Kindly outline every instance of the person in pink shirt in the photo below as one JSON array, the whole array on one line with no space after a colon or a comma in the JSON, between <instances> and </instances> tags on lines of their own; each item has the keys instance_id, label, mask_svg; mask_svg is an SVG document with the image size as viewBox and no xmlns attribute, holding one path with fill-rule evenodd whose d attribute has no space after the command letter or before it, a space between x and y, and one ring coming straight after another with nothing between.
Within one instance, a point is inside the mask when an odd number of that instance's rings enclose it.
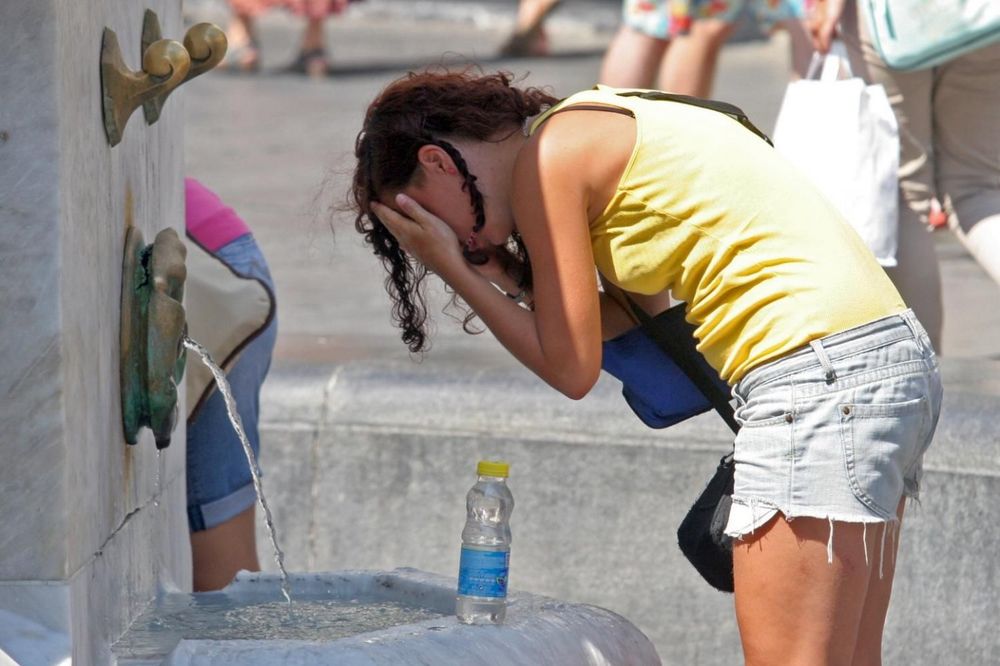
<instances>
[{"instance_id":1,"label":"person in pink shirt","mask_svg":"<svg viewBox=\"0 0 1000 666\"><path fill-rule=\"evenodd\" d=\"M190 336L208 347L214 359L225 371L237 404L238 411L255 456L260 452L260 440L258 430L259 390L268 372L277 333L273 282L266 262L247 224L213 192L194 179L185 178L186 226L188 245L188 275L185 298ZM200 591L219 589L228 584L239 570L259 570L255 538L255 494L248 460L228 417L222 396L213 382L196 382L201 363L189 352L185 380L187 387L187 508L193 559L194 589Z\"/></svg>"}]
</instances>

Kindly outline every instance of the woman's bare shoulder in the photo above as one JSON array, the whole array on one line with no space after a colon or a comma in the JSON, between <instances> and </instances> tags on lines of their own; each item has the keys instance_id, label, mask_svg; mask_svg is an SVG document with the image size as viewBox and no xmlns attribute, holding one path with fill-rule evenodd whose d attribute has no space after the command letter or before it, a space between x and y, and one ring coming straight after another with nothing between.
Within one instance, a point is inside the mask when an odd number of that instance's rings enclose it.
<instances>
[{"instance_id":1,"label":"woman's bare shoulder","mask_svg":"<svg viewBox=\"0 0 1000 666\"><path fill-rule=\"evenodd\" d=\"M520 175L538 178L543 186L576 189L586 193L590 213L600 212L613 194L631 157L636 139L635 119L628 115L600 110L580 109L557 114L545 122L528 140L520 152L515 167L515 188Z\"/></svg>"}]
</instances>

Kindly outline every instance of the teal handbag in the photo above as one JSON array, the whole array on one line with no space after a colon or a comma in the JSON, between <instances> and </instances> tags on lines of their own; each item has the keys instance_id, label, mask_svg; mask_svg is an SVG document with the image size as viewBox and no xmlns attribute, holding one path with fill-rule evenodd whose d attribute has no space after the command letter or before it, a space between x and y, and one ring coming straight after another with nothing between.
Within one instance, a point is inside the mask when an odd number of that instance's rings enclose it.
<instances>
[{"instance_id":1,"label":"teal handbag","mask_svg":"<svg viewBox=\"0 0 1000 666\"><path fill-rule=\"evenodd\" d=\"M928 68L980 47L1000 41L1000 0L860 0L867 20L874 46L888 66L894 69L907 70Z\"/></svg>"}]
</instances>

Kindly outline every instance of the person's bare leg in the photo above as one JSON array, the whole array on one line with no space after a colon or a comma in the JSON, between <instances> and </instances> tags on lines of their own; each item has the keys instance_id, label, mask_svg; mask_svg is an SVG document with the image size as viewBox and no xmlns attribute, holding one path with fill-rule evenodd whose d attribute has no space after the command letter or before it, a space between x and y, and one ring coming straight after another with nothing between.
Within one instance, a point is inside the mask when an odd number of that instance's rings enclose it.
<instances>
[{"instance_id":1,"label":"person's bare leg","mask_svg":"<svg viewBox=\"0 0 1000 666\"><path fill-rule=\"evenodd\" d=\"M243 71L253 71L259 66L259 54L255 32L255 21L254 16L248 13L234 11L226 32L229 56L227 60L229 65Z\"/></svg>"},{"instance_id":2,"label":"person's bare leg","mask_svg":"<svg viewBox=\"0 0 1000 666\"><path fill-rule=\"evenodd\" d=\"M694 21L689 34L675 38L673 45L663 62L659 76L659 87L664 91L704 98L710 97L719 55L722 47L733 31L733 25L717 19L703 19Z\"/></svg>"},{"instance_id":3,"label":"person's bare leg","mask_svg":"<svg viewBox=\"0 0 1000 666\"><path fill-rule=\"evenodd\" d=\"M669 46L669 41L655 38L622 25L610 43L603 60L599 78L600 83L613 87L626 88L647 88L652 87L656 72Z\"/></svg>"},{"instance_id":4,"label":"person's bare leg","mask_svg":"<svg viewBox=\"0 0 1000 666\"><path fill-rule=\"evenodd\" d=\"M326 15L318 13L309 13L306 18L306 23L300 43L297 58L288 66L288 71L305 74L313 78L323 78L330 73L331 66L329 58L325 48L325 34L324 30Z\"/></svg>"},{"instance_id":5,"label":"person's bare leg","mask_svg":"<svg viewBox=\"0 0 1000 666\"><path fill-rule=\"evenodd\" d=\"M884 613L880 613L883 596L886 603L893 576L887 543L882 579L873 584L879 575L878 549L874 560L864 549L867 540L870 551L881 542L873 533L883 528L879 525L833 522L832 562L827 561L831 526L828 520L800 517L788 523L780 515L734 546L735 601L737 618L747 666L851 666L863 638L867 650L880 652L880 646L872 647L876 632L880 636ZM862 620L873 624L861 633Z\"/></svg>"},{"instance_id":6,"label":"person's bare leg","mask_svg":"<svg viewBox=\"0 0 1000 666\"><path fill-rule=\"evenodd\" d=\"M226 31L227 35L227 42L234 46L241 46L247 43L251 40L253 21L252 17L248 14L242 13L233 13L229 24Z\"/></svg>"},{"instance_id":7,"label":"person's bare leg","mask_svg":"<svg viewBox=\"0 0 1000 666\"><path fill-rule=\"evenodd\" d=\"M516 30L523 32L527 32L540 25L554 8L560 0L521 0L518 6L516 25Z\"/></svg>"},{"instance_id":8,"label":"person's bare leg","mask_svg":"<svg viewBox=\"0 0 1000 666\"><path fill-rule=\"evenodd\" d=\"M549 50L547 36L544 29L544 22L561 0L522 0L519 3L515 27L512 33L500 49L500 54L504 56L532 56L547 55Z\"/></svg>"},{"instance_id":9,"label":"person's bare leg","mask_svg":"<svg viewBox=\"0 0 1000 666\"><path fill-rule=\"evenodd\" d=\"M881 666L882 641L885 622L890 600L899 542L900 527L903 519L905 498L899 502L897 513L900 522L895 527L886 524L869 526L867 536L869 559L873 568L859 629L852 666ZM888 529L883 548L882 543L883 531Z\"/></svg>"},{"instance_id":10,"label":"person's bare leg","mask_svg":"<svg viewBox=\"0 0 1000 666\"><path fill-rule=\"evenodd\" d=\"M255 532L255 511L253 506L228 521L208 529L191 533L191 540L193 567L193 586L195 591L204 591L217 590L226 586L239 570L259 571L260 567L256 549Z\"/></svg>"},{"instance_id":11,"label":"person's bare leg","mask_svg":"<svg viewBox=\"0 0 1000 666\"><path fill-rule=\"evenodd\" d=\"M300 47L300 52L306 52L318 50L322 50L325 48L324 29L324 18L318 17L308 17L306 26L304 30Z\"/></svg>"}]
</instances>

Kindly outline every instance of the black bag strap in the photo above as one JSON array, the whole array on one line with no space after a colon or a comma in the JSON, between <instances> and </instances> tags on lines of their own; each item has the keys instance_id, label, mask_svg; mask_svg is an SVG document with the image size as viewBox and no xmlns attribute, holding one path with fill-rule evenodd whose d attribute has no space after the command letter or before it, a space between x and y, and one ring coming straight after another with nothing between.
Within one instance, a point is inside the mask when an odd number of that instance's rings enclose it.
<instances>
[{"instance_id":1,"label":"black bag strap","mask_svg":"<svg viewBox=\"0 0 1000 666\"><path fill-rule=\"evenodd\" d=\"M641 323L644 330L677 365L711 403L715 409L734 433L738 432L739 426L730 403L730 396L720 388L698 363L695 355L701 355L696 348L692 328L684 319L684 306L675 306L654 318L637 305L628 294L623 292L634 314ZM683 339L676 333L682 329L685 334Z\"/></svg>"},{"instance_id":2,"label":"black bag strap","mask_svg":"<svg viewBox=\"0 0 1000 666\"><path fill-rule=\"evenodd\" d=\"M642 99L654 101L668 101L686 104L722 113L731 117L773 147L772 141L766 134L756 127L742 109L730 103L684 95L652 90L632 90L615 93L619 96L626 97L638 97ZM633 113L628 109L606 105L579 103L555 110L549 116L568 111L579 110L590 110L614 112L635 117Z\"/></svg>"},{"instance_id":3,"label":"black bag strap","mask_svg":"<svg viewBox=\"0 0 1000 666\"><path fill-rule=\"evenodd\" d=\"M740 108L732 104L716 100L711 100L690 96L651 90L634 90L630 91L618 92L618 96L629 97L637 97L648 100L657 101L669 101L682 103L722 113L733 118L746 128L758 136L770 145L773 145L771 139L754 125Z\"/></svg>"}]
</instances>

